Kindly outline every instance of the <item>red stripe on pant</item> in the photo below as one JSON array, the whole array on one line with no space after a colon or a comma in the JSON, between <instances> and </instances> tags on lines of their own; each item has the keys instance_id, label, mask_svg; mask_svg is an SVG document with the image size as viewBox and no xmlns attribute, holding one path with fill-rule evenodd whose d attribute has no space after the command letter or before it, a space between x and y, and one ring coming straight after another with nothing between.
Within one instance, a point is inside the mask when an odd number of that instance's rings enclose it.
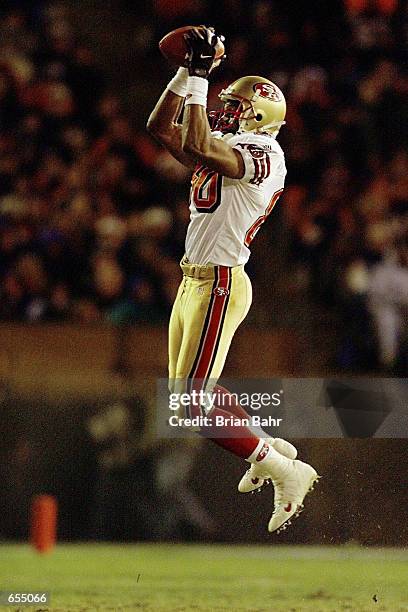
<instances>
[{"instance_id":1,"label":"red stripe on pant","mask_svg":"<svg viewBox=\"0 0 408 612\"><path fill-rule=\"evenodd\" d=\"M213 289L213 293L210 305L211 310L208 318L206 327L202 333L202 338L200 343L198 359L192 372L189 387L190 389L198 392L204 388L207 379L211 373L210 371L214 360L214 353L218 344L218 340L222 332L222 328L223 316L228 303L230 282L231 278L231 271L229 267L221 266L217 266L216 271L218 278L216 285ZM197 414L196 407L191 406L192 416Z\"/></svg>"}]
</instances>

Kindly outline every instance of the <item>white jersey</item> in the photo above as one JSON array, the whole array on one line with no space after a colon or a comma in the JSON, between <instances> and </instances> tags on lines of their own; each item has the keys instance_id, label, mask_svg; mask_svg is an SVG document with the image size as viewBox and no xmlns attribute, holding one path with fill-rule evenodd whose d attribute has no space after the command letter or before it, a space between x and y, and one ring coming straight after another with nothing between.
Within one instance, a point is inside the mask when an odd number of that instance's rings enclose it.
<instances>
[{"instance_id":1,"label":"white jersey","mask_svg":"<svg viewBox=\"0 0 408 612\"><path fill-rule=\"evenodd\" d=\"M231 267L244 264L248 261L250 254L249 246L260 227L272 210L283 190L286 173L284 154L280 146L273 136L266 133L261 134L244 132L233 135L216 133L212 135L222 138L241 153L244 161L245 173L241 179L232 179L218 174L202 165L197 165L193 175L190 196L190 219L186 239L186 256L190 262L200 265L213 264Z\"/></svg>"}]
</instances>

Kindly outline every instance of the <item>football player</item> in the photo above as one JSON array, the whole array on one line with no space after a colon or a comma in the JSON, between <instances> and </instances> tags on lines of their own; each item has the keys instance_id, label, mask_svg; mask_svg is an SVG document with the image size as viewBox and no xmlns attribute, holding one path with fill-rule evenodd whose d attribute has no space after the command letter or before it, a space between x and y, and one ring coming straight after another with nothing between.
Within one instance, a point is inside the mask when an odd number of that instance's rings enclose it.
<instances>
[{"instance_id":1,"label":"football player","mask_svg":"<svg viewBox=\"0 0 408 612\"><path fill-rule=\"evenodd\" d=\"M202 26L193 29L185 35L188 51L186 58L187 67L181 67L165 89L149 118L147 128L177 159L192 170L190 201L190 221L187 232L184 258L181 263L183 277L172 311L169 328L169 379L172 392L202 388L221 375L231 341L237 328L247 315L252 300L251 283L243 267L250 256L250 245L259 229L273 209L283 190L286 172L284 154L276 138L285 118L286 106L284 96L278 87L266 78L255 76L246 76L235 81L219 94L224 104L220 113L211 113L212 127L207 116L208 77L220 61L213 59L218 38L213 29ZM285 529L291 518L301 511L304 499L318 477L313 467L296 459L297 450L285 440L260 437L250 427L225 425L220 438L211 427L201 427L200 432L220 446L249 462L251 466L239 483L239 492L252 491L271 481L275 490L274 509L268 527L270 531ZM208 411L202 405L199 411L212 417L234 415L241 419L250 417L235 401L228 401L228 391L214 384L211 388L224 399ZM177 122L183 109L182 123Z\"/></svg>"}]
</instances>

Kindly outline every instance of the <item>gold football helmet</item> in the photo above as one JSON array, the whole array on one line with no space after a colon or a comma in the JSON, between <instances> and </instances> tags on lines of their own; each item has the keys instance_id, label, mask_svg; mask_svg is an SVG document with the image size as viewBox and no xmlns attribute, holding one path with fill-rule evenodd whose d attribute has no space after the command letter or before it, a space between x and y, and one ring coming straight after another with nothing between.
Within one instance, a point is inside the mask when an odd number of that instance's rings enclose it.
<instances>
[{"instance_id":1,"label":"gold football helmet","mask_svg":"<svg viewBox=\"0 0 408 612\"><path fill-rule=\"evenodd\" d=\"M266 78L255 76L246 76L235 81L220 92L219 97L224 103L224 109L218 112L217 122L214 129L226 132L242 131L247 132L262 132L266 131L276 135L281 126L285 124L286 102L283 94L277 86ZM210 114L215 118L215 113Z\"/></svg>"}]
</instances>

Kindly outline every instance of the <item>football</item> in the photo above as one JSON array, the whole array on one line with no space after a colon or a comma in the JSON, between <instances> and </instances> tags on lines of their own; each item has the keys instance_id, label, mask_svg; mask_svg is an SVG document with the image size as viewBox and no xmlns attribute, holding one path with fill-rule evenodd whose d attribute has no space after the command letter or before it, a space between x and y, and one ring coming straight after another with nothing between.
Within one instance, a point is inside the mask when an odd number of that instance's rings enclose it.
<instances>
[{"instance_id":1,"label":"football","mask_svg":"<svg viewBox=\"0 0 408 612\"><path fill-rule=\"evenodd\" d=\"M176 66L184 66L186 54L188 50L183 35L195 27L201 27L199 26L185 26L176 29L170 32L161 39L159 43L159 48L164 57L172 64ZM225 49L221 39L217 41L215 59L220 59L224 54Z\"/></svg>"}]
</instances>

